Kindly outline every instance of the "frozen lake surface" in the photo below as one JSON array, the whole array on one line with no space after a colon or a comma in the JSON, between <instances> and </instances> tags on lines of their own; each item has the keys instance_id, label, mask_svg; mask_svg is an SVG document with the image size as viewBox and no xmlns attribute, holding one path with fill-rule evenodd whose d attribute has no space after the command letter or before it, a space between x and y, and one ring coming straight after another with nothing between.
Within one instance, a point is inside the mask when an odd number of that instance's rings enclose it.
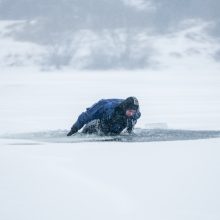
<instances>
[{"instance_id":1,"label":"frozen lake surface","mask_svg":"<svg viewBox=\"0 0 220 220\"><path fill-rule=\"evenodd\" d=\"M216 72L194 74L189 73L137 71L132 73L116 71L104 73L100 72L73 72L69 70L61 72L41 72L31 69L27 70L17 69L2 70L0 77L1 104L0 116L0 218L6 220L49 220L72 219L85 220L89 219L104 220L120 219L132 220L136 219L143 220L149 219L154 220L196 220L219 220L220 216L220 168L219 156L220 152L220 75ZM105 137L76 135L66 138L66 134L80 113L100 98L125 98L132 95L139 98L142 116L138 122L134 136Z\"/></svg>"}]
</instances>

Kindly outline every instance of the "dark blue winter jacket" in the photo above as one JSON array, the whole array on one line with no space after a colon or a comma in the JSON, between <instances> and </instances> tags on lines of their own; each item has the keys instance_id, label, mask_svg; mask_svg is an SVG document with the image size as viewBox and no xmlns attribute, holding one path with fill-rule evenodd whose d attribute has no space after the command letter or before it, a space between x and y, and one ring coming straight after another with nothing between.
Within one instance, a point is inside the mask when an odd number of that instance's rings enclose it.
<instances>
[{"instance_id":1,"label":"dark blue winter jacket","mask_svg":"<svg viewBox=\"0 0 220 220\"><path fill-rule=\"evenodd\" d=\"M78 130L80 129L86 124L91 121L96 119L100 119L104 123L109 121L111 119L115 109L118 106L125 100L121 99L102 99L89 108L79 116L77 122L74 124ZM132 129L131 127L135 125L136 123L138 118L140 118L141 114L139 110L138 109L134 116L127 118L127 120L126 125L121 123L115 123L115 124L111 126L111 131L108 132L117 133L121 132L124 128Z\"/></svg>"}]
</instances>

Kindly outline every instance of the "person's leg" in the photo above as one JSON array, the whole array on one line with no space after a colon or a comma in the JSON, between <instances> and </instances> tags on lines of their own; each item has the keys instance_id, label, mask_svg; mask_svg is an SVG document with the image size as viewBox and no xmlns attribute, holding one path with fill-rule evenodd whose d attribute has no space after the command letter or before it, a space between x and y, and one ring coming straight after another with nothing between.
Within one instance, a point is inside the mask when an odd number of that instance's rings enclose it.
<instances>
[{"instance_id":1,"label":"person's leg","mask_svg":"<svg viewBox=\"0 0 220 220\"><path fill-rule=\"evenodd\" d=\"M101 120L98 119L94 120L85 125L85 126L82 131L82 133L87 134L100 134L100 121Z\"/></svg>"}]
</instances>

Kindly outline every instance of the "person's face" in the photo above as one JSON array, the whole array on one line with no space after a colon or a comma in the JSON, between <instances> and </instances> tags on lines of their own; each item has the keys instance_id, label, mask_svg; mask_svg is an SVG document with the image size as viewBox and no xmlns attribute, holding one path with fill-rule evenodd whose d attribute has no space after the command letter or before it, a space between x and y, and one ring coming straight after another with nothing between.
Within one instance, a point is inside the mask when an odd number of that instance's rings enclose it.
<instances>
[{"instance_id":1,"label":"person's face","mask_svg":"<svg viewBox=\"0 0 220 220\"><path fill-rule=\"evenodd\" d=\"M131 109L127 109L126 112L126 116L128 117L132 117L136 112L136 110Z\"/></svg>"}]
</instances>

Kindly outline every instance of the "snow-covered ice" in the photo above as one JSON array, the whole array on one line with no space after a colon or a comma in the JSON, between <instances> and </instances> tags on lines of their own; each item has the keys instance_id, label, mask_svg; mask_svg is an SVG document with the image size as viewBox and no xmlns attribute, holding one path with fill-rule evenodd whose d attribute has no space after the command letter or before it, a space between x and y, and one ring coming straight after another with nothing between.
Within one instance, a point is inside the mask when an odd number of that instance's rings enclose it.
<instances>
[{"instance_id":1,"label":"snow-covered ice","mask_svg":"<svg viewBox=\"0 0 220 220\"><path fill-rule=\"evenodd\" d=\"M69 138L65 137L65 133L76 119L79 113L99 99L116 97L125 98L131 95L138 97L140 101L142 116L137 125L138 129L162 129L160 135L169 130L186 131L194 130L194 135L204 130L220 131L220 75L216 72L201 72L197 74L186 72L179 74L173 71L147 71L125 72L121 71L101 72L79 72L68 70L60 72L42 72L31 69L1 69L0 80L0 97L1 102L0 115L0 136L5 138L0 138L0 215L2 220L15 220L82 219L119 219L186 220L204 220L209 219L216 220L220 219L220 188L220 164L219 160L220 150L220 138L200 139L200 136L181 141L177 138L172 141L165 141L161 138L159 143L153 139L149 142L90 142L74 143L74 136ZM154 136L156 130L150 130Z\"/></svg>"},{"instance_id":2,"label":"snow-covered ice","mask_svg":"<svg viewBox=\"0 0 220 220\"><path fill-rule=\"evenodd\" d=\"M133 143L127 144L109 143L65 144L56 144L30 145L17 142L1 140L0 166L1 170L1 219L106 219L215 219L219 219L219 186L220 182L219 163L219 145L220 139L213 140L181 142L153 142L149 144L143 143Z\"/></svg>"}]
</instances>

